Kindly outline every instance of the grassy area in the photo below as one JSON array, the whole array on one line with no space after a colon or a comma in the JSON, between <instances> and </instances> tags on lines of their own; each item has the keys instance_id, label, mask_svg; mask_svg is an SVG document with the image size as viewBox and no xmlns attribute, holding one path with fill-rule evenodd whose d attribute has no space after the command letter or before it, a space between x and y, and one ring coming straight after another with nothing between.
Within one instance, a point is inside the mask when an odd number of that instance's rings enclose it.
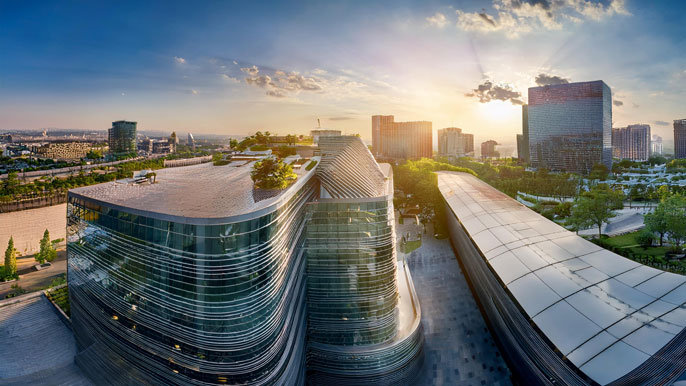
<instances>
[{"instance_id":1,"label":"grassy area","mask_svg":"<svg viewBox=\"0 0 686 386\"><path fill-rule=\"evenodd\" d=\"M47 297L59 307L63 310L66 315L70 317L70 310L69 297L68 286L64 286L64 287L51 291L47 293Z\"/></svg>"},{"instance_id":2,"label":"grassy area","mask_svg":"<svg viewBox=\"0 0 686 386\"><path fill-rule=\"evenodd\" d=\"M669 247L652 246L647 248L640 246L637 240L637 236L639 235L640 231L616 236L603 239L604 244L608 247L613 247L618 249L618 252L627 251L635 255L646 255L656 257L663 257L669 249Z\"/></svg>"},{"instance_id":3,"label":"grassy area","mask_svg":"<svg viewBox=\"0 0 686 386\"><path fill-rule=\"evenodd\" d=\"M417 249L421 246L422 242L421 239L419 240L409 241L404 243L404 244L401 248L402 252L407 254Z\"/></svg>"}]
</instances>

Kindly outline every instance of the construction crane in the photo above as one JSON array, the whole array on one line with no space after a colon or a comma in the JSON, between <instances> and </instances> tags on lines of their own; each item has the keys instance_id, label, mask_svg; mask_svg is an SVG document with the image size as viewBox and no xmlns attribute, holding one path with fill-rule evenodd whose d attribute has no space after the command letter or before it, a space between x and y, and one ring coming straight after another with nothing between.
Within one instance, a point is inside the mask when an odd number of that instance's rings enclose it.
<instances>
[{"instance_id":1,"label":"construction crane","mask_svg":"<svg viewBox=\"0 0 686 386\"><path fill-rule=\"evenodd\" d=\"M317 118L318 125L318 129L321 129L321 125L320 120L321 119Z\"/></svg>"}]
</instances>

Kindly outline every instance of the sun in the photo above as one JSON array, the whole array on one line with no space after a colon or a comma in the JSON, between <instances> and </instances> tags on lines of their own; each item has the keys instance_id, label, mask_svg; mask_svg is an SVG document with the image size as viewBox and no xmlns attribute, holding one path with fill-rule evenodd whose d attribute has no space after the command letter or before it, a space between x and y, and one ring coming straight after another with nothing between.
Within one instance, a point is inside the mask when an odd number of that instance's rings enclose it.
<instances>
[{"instance_id":1,"label":"sun","mask_svg":"<svg viewBox=\"0 0 686 386\"><path fill-rule=\"evenodd\" d=\"M481 115L488 120L501 122L504 121L509 121L521 117L521 107L513 105L509 102L501 101L492 101L483 104L479 104L479 110Z\"/></svg>"}]
</instances>

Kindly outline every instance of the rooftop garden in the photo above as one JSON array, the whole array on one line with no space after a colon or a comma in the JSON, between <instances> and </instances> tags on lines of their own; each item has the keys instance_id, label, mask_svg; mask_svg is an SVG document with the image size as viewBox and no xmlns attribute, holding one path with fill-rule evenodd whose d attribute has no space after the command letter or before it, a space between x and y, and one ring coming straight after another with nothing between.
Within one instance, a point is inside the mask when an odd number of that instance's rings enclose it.
<instances>
[{"instance_id":1,"label":"rooftop garden","mask_svg":"<svg viewBox=\"0 0 686 386\"><path fill-rule=\"evenodd\" d=\"M274 157L270 157L261 160L255 163L251 172L251 176L256 188L269 190L284 189L287 187L297 179L297 175L293 171L292 166L285 163L280 159Z\"/></svg>"}]
</instances>

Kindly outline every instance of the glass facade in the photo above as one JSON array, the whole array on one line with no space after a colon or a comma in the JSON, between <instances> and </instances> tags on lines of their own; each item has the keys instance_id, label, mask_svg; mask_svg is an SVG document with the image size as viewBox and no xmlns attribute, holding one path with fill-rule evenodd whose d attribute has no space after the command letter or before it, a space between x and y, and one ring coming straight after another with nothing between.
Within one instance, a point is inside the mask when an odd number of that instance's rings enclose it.
<instances>
[{"instance_id":1,"label":"glass facade","mask_svg":"<svg viewBox=\"0 0 686 386\"><path fill-rule=\"evenodd\" d=\"M393 338L397 331L396 308L398 299L396 277L396 262L392 212L392 203L387 200L357 203L338 203L333 200L324 200L309 207L310 219L307 225L307 241L305 252L307 259L308 336L310 340L323 343L342 345L357 345L381 343Z\"/></svg>"},{"instance_id":2,"label":"glass facade","mask_svg":"<svg viewBox=\"0 0 686 386\"><path fill-rule=\"evenodd\" d=\"M392 198L392 177L382 171L360 139L355 137L339 142L344 150L326 156L350 160L340 163L327 159L306 175L269 204L225 218L181 217L171 208L162 214L128 206L103 192L107 187L71 190L68 198L67 249L72 323L78 349L76 362L96 384L191 385L224 384L259 385L294 385L325 383L358 385L366 379L394 385L404 385L421 363L422 336L419 307L408 272L402 271L404 293L409 293L404 314L399 310L398 265L396 261ZM373 167L375 172L353 198L320 199L325 186L338 194L352 194L354 173ZM140 187L117 184L110 194ZM147 190L180 188L160 183ZM357 163L350 162L355 154L360 155ZM364 196L378 188L382 193ZM177 191L166 191L168 200ZM240 196L239 187L235 187L234 197ZM145 197L134 197L139 204Z\"/></svg>"},{"instance_id":3,"label":"glass facade","mask_svg":"<svg viewBox=\"0 0 686 386\"><path fill-rule=\"evenodd\" d=\"M553 170L588 174L593 165L600 163L611 169L612 159L611 127L612 119L612 104L610 88L603 81L594 81L529 88L529 102L527 112L529 135L529 155L533 167L543 167Z\"/></svg>"},{"instance_id":4,"label":"glass facade","mask_svg":"<svg viewBox=\"0 0 686 386\"><path fill-rule=\"evenodd\" d=\"M313 180L277 210L253 220L214 225L185 224L136 215L104 206L74 195L70 196L68 207L68 230L69 278L73 325L80 353L78 360L85 371L100 377L104 375L120 384L131 384L123 379L133 379L144 384L175 384L232 383L249 384L303 383L304 375L305 290L304 263L300 248L295 248L302 242L304 222L304 205L316 195L316 184ZM133 371L123 373L115 368L103 367L100 352L108 351Z\"/></svg>"},{"instance_id":5,"label":"glass facade","mask_svg":"<svg viewBox=\"0 0 686 386\"><path fill-rule=\"evenodd\" d=\"M135 153L137 148L136 145L136 132L137 122L119 121L112 123L112 127L108 131L108 138L109 152L114 154L131 153Z\"/></svg>"}]
</instances>

